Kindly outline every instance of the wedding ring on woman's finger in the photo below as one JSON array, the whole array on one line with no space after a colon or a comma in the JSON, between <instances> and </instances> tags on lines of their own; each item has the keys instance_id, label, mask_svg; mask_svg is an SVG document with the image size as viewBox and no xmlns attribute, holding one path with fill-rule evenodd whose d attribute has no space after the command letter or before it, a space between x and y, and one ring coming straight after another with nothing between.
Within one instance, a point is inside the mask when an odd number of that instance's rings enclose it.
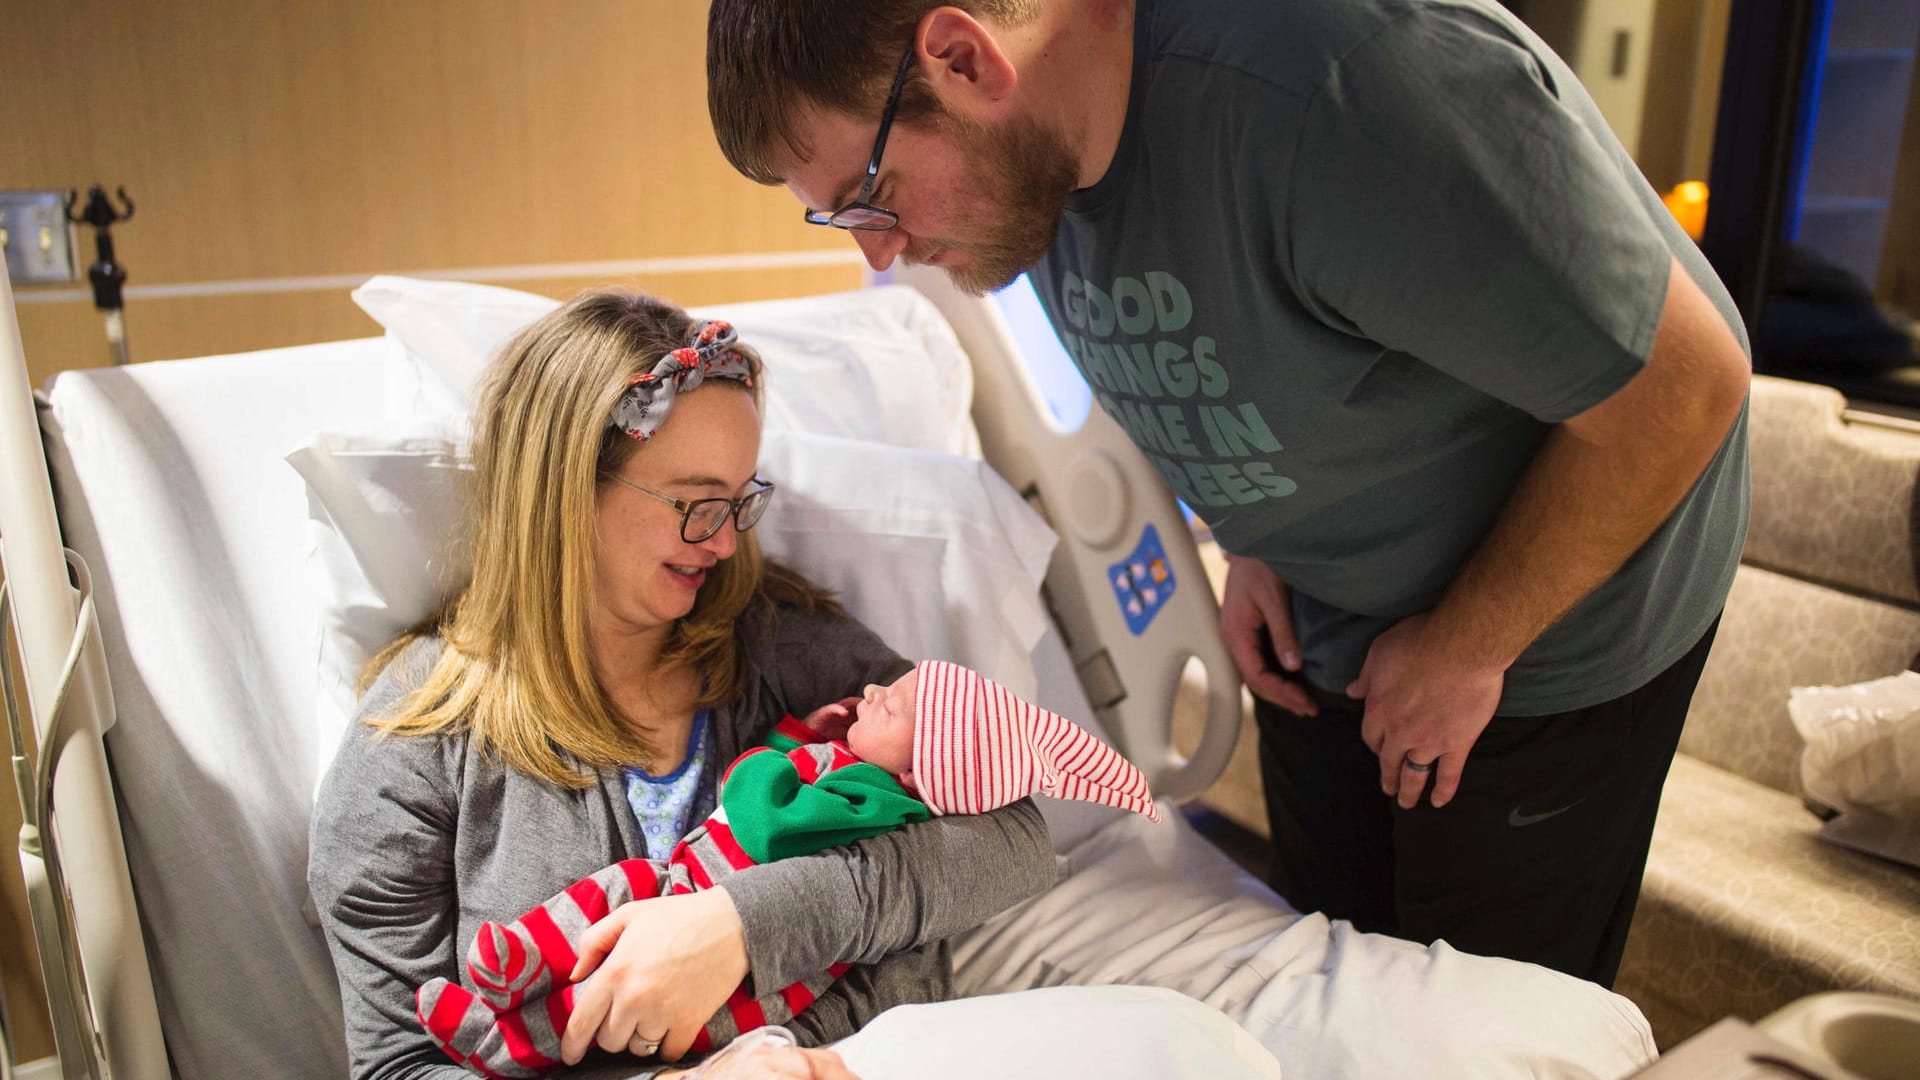
<instances>
[{"instance_id":1,"label":"wedding ring on woman's finger","mask_svg":"<svg viewBox=\"0 0 1920 1080\"><path fill-rule=\"evenodd\" d=\"M1437 761L1437 757L1433 760L1422 763L1413 760L1411 750L1403 756L1403 767L1418 773L1428 773L1433 770Z\"/></svg>"},{"instance_id":2,"label":"wedding ring on woman's finger","mask_svg":"<svg viewBox=\"0 0 1920 1080\"><path fill-rule=\"evenodd\" d=\"M629 1046L630 1052L637 1056L645 1057L652 1056L657 1053L661 1044L661 1039L650 1039L641 1035L636 1031L631 1040Z\"/></svg>"}]
</instances>

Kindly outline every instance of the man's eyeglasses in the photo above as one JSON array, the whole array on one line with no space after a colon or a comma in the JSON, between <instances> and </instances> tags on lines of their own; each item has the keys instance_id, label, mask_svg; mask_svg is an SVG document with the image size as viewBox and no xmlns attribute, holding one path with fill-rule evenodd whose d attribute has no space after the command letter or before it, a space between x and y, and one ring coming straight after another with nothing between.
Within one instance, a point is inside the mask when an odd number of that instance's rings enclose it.
<instances>
[{"instance_id":1,"label":"man's eyeglasses","mask_svg":"<svg viewBox=\"0 0 1920 1080\"><path fill-rule=\"evenodd\" d=\"M876 138L864 179L854 200L834 211L806 210L804 219L810 224L851 230L884 231L894 229L900 221L897 213L867 202L873 193L881 160L907 74L915 55L914 49L909 47L899 66L883 111Z\"/></svg>"},{"instance_id":2,"label":"man's eyeglasses","mask_svg":"<svg viewBox=\"0 0 1920 1080\"><path fill-rule=\"evenodd\" d=\"M757 488L736 499L715 497L692 500L684 500L645 488L615 474L610 479L670 506L681 513L681 534L683 541L692 544L700 543L716 535L730 515L733 519L736 531L744 532L754 527L763 515L771 500L776 485L756 477L752 478Z\"/></svg>"}]
</instances>

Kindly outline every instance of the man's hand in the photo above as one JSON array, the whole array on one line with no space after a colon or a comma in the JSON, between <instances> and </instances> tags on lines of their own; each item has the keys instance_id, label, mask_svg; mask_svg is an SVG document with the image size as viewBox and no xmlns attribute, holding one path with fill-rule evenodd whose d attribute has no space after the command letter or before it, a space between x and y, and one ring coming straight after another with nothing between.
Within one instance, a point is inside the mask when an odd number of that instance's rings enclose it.
<instances>
[{"instance_id":1,"label":"man's hand","mask_svg":"<svg viewBox=\"0 0 1920 1080\"><path fill-rule=\"evenodd\" d=\"M1301 716L1317 716L1318 707L1298 682L1288 679L1267 662L1270 655L1278 659L1281 668L1289 674L1300 670L1301 661L1291 619L1287 587L1269 567L1257 559L1226 555L1228 568L1221 611L1221 628L1226 643L1244 682L1255 695ZM1271 647L1270 651L1262 640L1263 631Z\"/></svg>"},{"instance_id":2,"label":"man's hand","mask_svg":"<svg viewBox=\"0 0 1920 1080\"><path fill-rule=\"evenodd\" d=\"M743 930L738 913L723 886L701 892L628 902L588 929L578 945L579 962L569 978L578 984L573 1013L561 1041L565 1063L577 1064L591 1043L614 1053L657 1041L659 1059L673 1062L684 1056L702 1029L749 973Z\"/></svg>"},{"instance_id":3,"label":"man's hand","mask_svg":"<svg viewBox=\"0 0 1920 1080\"><path fill-rule=\"evenodd\" d=\"M1430 775L1434 782L1430 800L1435 808L1444 806L1456 793L1468 754L1494 713L1503 689L1505 668L1471 668L1435 638L1429 616L1418 615L1405 618L1378 636L1372 644L1357 680L1346 689L1349 697L1366 699L1362 738L1379 759L1382 789L1405 809L1416 805ZM1433 765L1432 769L1415 769L1412 765Z\"/></svg>"},{"instance_id":4,"label":"man's hand","mask_svg":"<svg viewBox=\"0 0 1920 1080\"><path fill-rule=\"evenodd\" d=\"M824 739L844 741L854 720L854 709L862 700L858 697L849 697L821 707L800 718L800 723L810 731Z\"/></svg>"},{"instance_id":5,"label":"man's hand","mask_svg":"<svg viewBox=\"0 0 1920 1080\"><path fill-rule=\"evenodd\" d=\"M1432 613L1399 622L1376 640L1349 695L1367 699L1364 733L1381 760L1382 787L1408 808L1417 802L1426 774L1404 767L1408 750L1417 764L1438 758L1432 801L1438 807L1454 797L1464 760L1497 705L1507 668L1546 630L1613 574L1666 520L1723 445L1747 398L1751 368L1731 327L1677 260L1670 259L1666 301L1646 365L1613 395L1552 428L1485 538L1455 576Z\"/></svg>"}]
</instances>

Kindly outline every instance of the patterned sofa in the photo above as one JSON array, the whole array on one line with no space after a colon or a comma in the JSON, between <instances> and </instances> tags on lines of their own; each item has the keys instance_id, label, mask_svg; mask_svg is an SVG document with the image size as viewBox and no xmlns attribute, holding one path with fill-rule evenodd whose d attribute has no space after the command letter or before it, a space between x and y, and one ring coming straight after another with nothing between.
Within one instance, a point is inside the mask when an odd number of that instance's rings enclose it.
<instances>
[{"instance_id":1,"label":"patterned sofa","mask_svg":"<svg viewBox=\"0 0 1920 1080\"><path fill-rule=\"evenodd\" d=\"M1920 568L1916 568L1916 474L1920 474L1920 426L1855 422L1845 417L1845 401L1831 389L1761 376L1754 380L1750 423L1754 512L1743 558L1665 790L1640 904L1616 989L1640 1004L1664 1047L1729 1014L1755 1020L1798 997L1831 989L1871 990L1920 998L1920 872L1845 850L1816 839L1819 822L1799 801L1799 740L1786 711L1792 686L1853 683L1896 673L1920 656ZM1231 822L1262 836L1267 832L1251 723L1227 772L1201 800ZM1176 710L1176 731L1197 729L1197 688L1188 688ZM1217 586L1223 571L1215 553L1205 548Z\"/></svg>"},{"instance_id":2,"label":"patterned sofa","mask_svg":"<svg viewBox=\"0 0 1920 1080\"><path fill-rule=\"evenodd\" d=\"M1754 1020L1795 998L1831 989L1873 990L1920 999L1920 872L1817 840L1818 820L1800 803L1800 741L1786 710L1791 686L1848 684L1898 673L1920 656L1920 569L1916 563L1916 475L1920 473L1920 428L1848 420L1842 396L1827 388L1761 376L1753 381L1751 422L1753 514L1742 561L1664 793L1638 912L1616 988L1640 1004L1664 1046L1729 1013Z\"/></svg>"}]
</instances>

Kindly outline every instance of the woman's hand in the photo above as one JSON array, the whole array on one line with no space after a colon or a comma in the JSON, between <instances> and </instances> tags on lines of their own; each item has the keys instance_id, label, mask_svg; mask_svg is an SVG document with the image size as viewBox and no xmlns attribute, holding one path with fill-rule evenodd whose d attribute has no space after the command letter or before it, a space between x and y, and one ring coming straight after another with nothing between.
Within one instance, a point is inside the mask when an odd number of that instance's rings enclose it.
<instances>
[{"instance_id":1,"label":"woman's hand","mask_svg":"<svg viewBox=\"0 0 1920 1080\"><path fill-rule=\"evenodd\" d=\"M831 1050L784 1046L758 1048L717 1063L711 1069L698 1072L697 1080L858 1080L838 1054ZM694 1076L690 1072L672 1071L661 1075L658 1080Z\"/></svg>"},{"instance_id":2,"label":"woman's hand","mask_svg":"<svg viewBox=\"0 0 1920 1080\"><path fill-rule=\"evenodd\" d=\"M570 979L577 983L573 1013L562 1039L563 1058L568 1065L578 1063L591 1043L611 1052L625 1051L637 1044L658 1043L658 1057L669 1062L683 1057L703 1028L748 974L744 932L738 913L723 886L702 892L628 902L588 929L578 945L579 961Z\"/></svg>"},{"instance_id":3,"label":"woman's hand","mask_svg":"<svg viewBox=\"0 0 1920 1080\"><path fill-rule=\"evenodd\" d=\"M1301 716L1317 716L1318 708L1300 684L1270 666L1268 658L1272 656L1287 675L1300 671L1301 662L1292 621L1287 587L1268 565L1256 559L1226 555L1228 570L1224 584L1220 618L1223 637L1246 685L1257 696Z\"/></svg>"}]
</instances>

